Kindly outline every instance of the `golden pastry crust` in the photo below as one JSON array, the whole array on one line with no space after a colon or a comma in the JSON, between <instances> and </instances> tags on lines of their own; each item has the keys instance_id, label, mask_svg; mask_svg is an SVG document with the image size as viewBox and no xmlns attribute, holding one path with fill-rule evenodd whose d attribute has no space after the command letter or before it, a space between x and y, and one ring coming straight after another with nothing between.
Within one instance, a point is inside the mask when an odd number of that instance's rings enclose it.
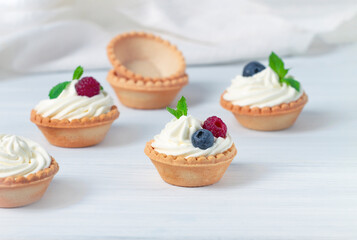
<instances>
[{"instance_id":1,"label":"golden pastry crust","mask_svg":"<svg viewBox=\"0 0 357 240\"><path fill-rule=\"evenodd\" d=\"M50 166L33 174L29 174L27 177L21 176L13 177L13 176L2 178L0 178L0 188L22 186L26 184L30 184L33 183L50 178L51 178L58 172L59 168L58 164L55 160L55 159L51 157L52 160Z\"/></svg>"},{"instance_id":2,"label":"golden pastry crust","mask_svg":"<svg viewBox=\"0 0 357 240\"><path fill-rule=\"evenodd\" d=\"M122 77L119 78L116 74L114 70L108 72L107 80L110 84L114 90L120 102L128 107L139 109L155 109L164 108L172 102L184 85L188 84L188 79L187 75L183 76L183 77L176 80L158 81L154 84L154 82L144 82L140 80L128 80Z\"/></svg>"},{"instance_id":3,"label":"golden pastry crust","mask_svg":"<svg viewBox=\"0 0 357 240\"><path fill-rule=\"evenodd\" d=\"M44 118L34 110L32 110L31 115L31 121L36 124L50 143L55 146L71 148L86 147L98 144L103 140L109 130L110 127L114 120L119 117L119 112L116 106L113 105L110 111L97 117L92 117L90 118L86 117L79 119L74 119L70 121L67 119L60 120L48 118L49 117Z\"/></svg>"},{"instance_id":4,"label":"golden pastry crust","mask_svg":"<svg viewBox=\"0 0 357 240\"><path fill-rule=\"evenodd\" d=\"M231 161L237 153L237 151L234 144L227 150L225 152L217 154L218 155L212 155L207 157L203 156L195 157L183 158L185 157L179 156L168 155L161 153L157 152L152 146L152 144L154 140L152 140L148 142L147 143L144 150L145 154L151 159L164 163L175 165L184 165L189 166L202 165L206 165L215 164L228 161Z\"/></svg>"},{"instance_id":5,"label":"golden pastry crust","mask_svg":"<svg viewBox=\"0 0 357 240\"><path fill-rule=\"evenodd\" d=\"M168 183L173 185L187 187L200 187L213 184L219 181L222 177L237 153L234 143L229 149L222 153L213 156L203 157L205 156L185 158L181 156L175 156L158 153L151 145L153 141L153 139L146 144L144 151L151 160L163 180Z\"/></svg>"},{"instance_id":6,"label":"golden pastry crust","mask_svg":"<svg viewBox=\"0 0 357 240\"><path fill-rule=\"evenodd\" d=\"M91 118L86 117L79 119L74 119L70 121L67 119L60 120L56 119L52 119L48 117L43 117L39 114L37 114L36 110L32 109L30 120L37 125L45 127L58 128L83 128L92 127L109 123L113 122L115 119L119 117L119 112L116 106L114 105L113 105L108 113L104 114L102 114L99 116L93 117L89 117Z\"/></svg>"},{"instance_id":7,"label":"golden pastry crust","mask_svg":"<svg viewBox=\"0 0 357 240\"><path fill-rule=\"evenodd\" d=\"M125 89L139 91L164 91L177 88L181 88L184 86L188 84L188 76L189 75L185 74L175 79L165 80L150 81L146 81L135 79L128 79L124 77L119 77L113 69L108 72L107 79L107 81L113 86L114 86Z\"/></svg>"},{"instance_id":8,"label":"golden pastry crust","mask_svg":"<svg viewBox=\"0 0 357 240\"><path fill-rule=\"evenodd\" d=\"M116 72L117 72L129 79L133 79L145 81L164 81L169 80L176 79L184 75L186 66L184 58L181 52L177 48L177 47L173 45L169 42L159 37L152 34L141 32L132 32L128 33L120 34L111 40L107 47L107 53L109 60L113 66ZM176 71L169 76L165 77L147 77L140 75L142 74L135 73L127 68L121 61L121 60L117 58L115 51L115 46L119 43L131 38L135 38L146 39L150 41L154 40L156 42L160 44L165 48L171 51L175 57L179 61L176 67ZM144 47L147 49L150 47L146 46Z\"/></svg>"},{"instance_id":9,"label":"golden pastry crust","mask_svg":"<svg viewBox=\"0 0 357 240\"><path fill-rule=\"evenodd\" d=\"M295 111L298 109L302 109L307 102L308 101L308 97L305 92L300 98L295 101L289 103L285 103L271 107L265 107L261 108L255 107L251 108L248 106L241 106L232 104L232 102L225 100L223 97L226 92L226 91L221 95L220 102L221 106L235 114L245 115L256 116L270 116L284 114Z\"/></svg>"}]
</instances>

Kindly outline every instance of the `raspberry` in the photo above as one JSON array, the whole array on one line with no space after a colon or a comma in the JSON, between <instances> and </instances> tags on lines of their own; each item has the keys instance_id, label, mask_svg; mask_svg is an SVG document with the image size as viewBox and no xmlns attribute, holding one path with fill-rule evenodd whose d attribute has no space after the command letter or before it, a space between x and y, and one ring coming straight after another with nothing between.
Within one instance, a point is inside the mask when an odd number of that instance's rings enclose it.
<instances>
[{"instance_id":1,"label":"raspberry","mask_svg":"<svg viewBox=\"0 0 357 240\"><path fill-rule=\"evenodd\" d=\"M207 118L203 124L203 128L212 132L213 136L217 138L220 137L225 138L226 136L227 131L227 127L223 121L219 118L217 116L213 116L208 118Z\"/></svg>"},{"instance_id":2,"label":"raspberry","mask_svg":"<svg viewBox=\"0 0 357 240\"><path fill-rule=\"evenodd\" d=\"M75 86L76 91L78 95L83 96L91 97L99 94L100 92L100 83L97 81L92 77L83 77L82 79L78 81L78 82Z\"/></svg>"}]
</instances>

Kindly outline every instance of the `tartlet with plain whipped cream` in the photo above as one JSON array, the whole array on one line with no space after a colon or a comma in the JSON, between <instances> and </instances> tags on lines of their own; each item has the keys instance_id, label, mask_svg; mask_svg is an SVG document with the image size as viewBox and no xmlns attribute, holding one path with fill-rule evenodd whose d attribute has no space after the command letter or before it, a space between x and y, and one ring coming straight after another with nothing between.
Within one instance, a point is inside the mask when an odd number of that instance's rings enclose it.
<instances>
[{"instance_id":1,"label":"tartlet with plain whipped cream","mask_svg":"<svg viewBox=\"0 0 357 240\"><path fill-rule=\"evenodd\" d=\"M114 68L108 72L107 80L114 90L119 100L125 105L132 108L143 109L151 109L164 108L172 102L179 92L188 82L188 76L185 72L186 66L184 58L181 52L173 45L157 36L148 33L138 32L130 32L121 34L112 39L107 47L107 52L109 60Z\"/></svg>"},{"instance_id":2,"label":"tartlet with plain whipped cream","mask_svg":"<svg viewBox=\"0 0 357 240\"><path fill-rule=\"evenodd\" d=\"M190 187L196 187L214 184L220 180L235 156L237 151L231 137L227 132L227 127L221 119L215 116L209 117L204 123L192 116L187 116L187 108L185 99L183 96L177 104L177 111L168 107L168 111L173 114L176 118L172 119L159 134L155 136L153 140L147 142L144 152L151 160L155 166L163 180L170 184L179 186Z\"/></svg>"},{"instance_id":3,"label":"tartlet with plain whipped cream","mask_svg":"<svg viewBox=\"0 0 357 240\"><path fill-rule=\"evenodd\" d=\"M39 200L44 194L54 176L58 172L59 167L56 161L37 143L29 139L23 137L12 135L0 134L0 207L4 207L8 208L13 207L17 207L27 205Z\"/></svg>"},{"instance_id":4,"label":"tartlet with plain whipped cream","mask_svg":"<svg viewBox=\"0 0 357 240\"><path fill-rule=\"evenodd\" d=\"M232 112L238 121L244 127L256 130L269 131L279 130L287 128L293 125L308 100L308 97L298 81L291 76L287 75L289 69L285 69L283 61L273 52L269 58L269 65L267 68L258 62L251 62L244 67L243 76L240 75L233 79L231 84L221 96L220 102L222 107Z\"/></svg>"},{"instance_id":5,"label":"tartlet with plain whipped cream","mask_svg":"<svg viewBox=\"0 0 357 240\"><path fill-rule=\"evenodd\" d=\"M50 143L57 146L70 148L77 147L85 147L97 144L103 140L114 120L119 117L119 112L112 99L99 83L92 77L84 77L79 80L83 72L83 68L79 66L75 71L73 76L73 80L60 83L53 87L49 94L50 99L40 101L36 107L31 111L31 121L35 123Z\"/></svg>"}]
</instances>

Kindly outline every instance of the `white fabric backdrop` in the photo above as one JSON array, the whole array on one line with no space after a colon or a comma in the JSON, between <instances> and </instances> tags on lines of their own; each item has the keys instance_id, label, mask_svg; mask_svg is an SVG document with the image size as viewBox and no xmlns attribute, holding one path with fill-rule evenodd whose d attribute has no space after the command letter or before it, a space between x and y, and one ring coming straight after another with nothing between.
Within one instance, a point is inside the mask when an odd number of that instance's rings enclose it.
<instances>
[{"instance_id":1,"label":"white fabric backdrop","mask_svg":"<svg viewBox=\"0 0 357 240\"><path fill-rule=\"evenodd\" d=\"M124 0L120 1L110 0L11 0L0 0L0 69L18 72L32 72L70 70L80 64L88 68L110 68L105 49L110 39L120 33L133 30L142 30L158 34L176 44L183 52L189 64L219 63L258 58L265 58L273 50L282 55L292 55L323 51L339 44L344 44L357 41L357 0L293 0L289 1L281 0L195 0L182 0L178 1L162 0Z\"/></svg>"}]
</instances>

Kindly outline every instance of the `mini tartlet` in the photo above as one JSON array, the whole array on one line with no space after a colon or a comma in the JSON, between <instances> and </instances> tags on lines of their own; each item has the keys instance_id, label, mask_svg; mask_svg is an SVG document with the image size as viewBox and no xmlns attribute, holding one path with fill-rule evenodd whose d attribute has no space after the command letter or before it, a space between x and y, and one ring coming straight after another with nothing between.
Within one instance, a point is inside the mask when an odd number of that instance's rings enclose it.
<instances>
[{"instance_id":1,"label":"mini tartlet","mask_svg":"<svg viewBox=\"0 0 357 240\"><path fill-rule=\"evenodd\" d=\"M225 100L223 97L224 94L221 95L220 103L222 107L232 112L240 124L247 128L257 130L265 131L269 131L280 130L288 128L293 125L302 110L308 99L307 95L304 93L298 100L288 103L284 103L271 107L265 107L261 108L255 107L251 108L248 106L244 106L234 105L230 102Z\"/></svg>"},{"instance_id":2,"label":"mini tartlet","mask_svg":"<svg viewBox=\"0 0 357 240\"><path fill-rule=\"evenodd\" d=\"M146 144L145 150L145 154L149 157L159 173L162 179L166 182L173 185L187 187L197 187L211 185L219 181L222 177L237 153L237 151L234 144L227 150L222 153L215 155L195 157L186 158L179 156L167 155L156 151L152 146L153 139Z\"/></svg>"},{"instance_id":3,"label":"mini tartlet","mask_svg":"<svg viewBox=\"0 0 357 240\"><path fill-rule=\"evenodd\" d=\"M112 99L103 89L97 81L91 77L84 77L78 80L83 72L83 68L79 67L76 70L72 81L58 84L52 89L49 95L50 99L42 101L32 110L30 120L37 125L49 142L55 146L71 148L84 147L91 146L97 144L103 140L115 119L119 117L119 112Z\"/></svg>"},{"instance_id":4,"label":"mini tartlet","mask_svg":"<svg viewBox=\"0 0 357 240\"><path fill-rule=\"evenodd\" d=\"M53 145L61 147L72 148L85 147L95 145L102 141L105 137L111 126L114 120L119 117L119 112L116 106L112 106L110 112L94 117L86 117L79 119L74 119L70 121L67 119L60 120L56 119L52 119L48 117L43 117L39 114L37 114L36 110L32 110L31 115L31 121L36 124L41 131L49 142Z\"/></svg>"},{"instance_id":5,"label":"mini tartlet","mask_svg":"<svg viewBox=\"0 0 357 240\"><path fill-rule=\"evenodd\" d=\"M269 66L265 67L260 63L256 62L252 62L246 65L243 71L243 76L238 76L232 81L232 85L221 95L220 102L222 107L232 112L240 124L249 129L265 131L272 131L285 129L291 127L294 123L308 100L308 97L298 82L291 76L287 76L288 69L285 69L283 61L273 52L269 58Z\"/></svg>"},{"instance_id":6,"label":"mini tartlet","mask_svg":"<svg viewBox=\"0 0 357 240\"><path fill-rule=\"evenodd\" d=\"M162 108L170 104L177 95L180 90L188 83L188 77L185 71L186 68L185 61L181 52L167 41L151 34L138 32L120 34L111 40L107 47L107 52L109 60L114 67L108 74L107 80L111 85L120 101L125 105L132 108L143 109L153 109Z\"/></svg>"},{"instance_id":7,"label":"mini tartlet","mask_svg":"<svg viewBox=\"0 0 357 240\"><path fill-rule=\"evenodd\" d=\"M28 205L41 199L48 187L54 176L58 172L59 167L56 161L40 146L36 143L28 139L17 136L0 134L0 150L3 154L0 160L0 207L5 208L10 208Z\"/></svg>"},{"instance_id":8,"label":"mini tartlet","mask_svg":"<svg viewBox=\"0 0 357 240\"><path fill-rule=\"evenodd\" d=\"M183 96L177 105L177 110L167 108L176 118L170 121L160 133L147 143L144 150L145 154L149 157L164 181L173 185L187 187L199 187L214 184L220 180L237 153L235 146L229 134L227 134L227 127L221 119L215 116L208 118L204 123L191 116L187 116L187 108Z\"/></svg>"},{"instance_id":9,"label":"mini tartlet","mask_svg":"<svg viewBox=\"0 0 357 240\"><path fill-rule=\"evenodd\" d=\"M188 76L184 75L177 79L168 80L164 81L157 81L129 80L123 77L119 77L114 70L110 70L107 77L107 80L115 91L116 94L119 100L125 105L132 108L143 109L148 109L163 108L170 104L174 99L180 91L188 82Z\"/></svg>"}]
</instances>

